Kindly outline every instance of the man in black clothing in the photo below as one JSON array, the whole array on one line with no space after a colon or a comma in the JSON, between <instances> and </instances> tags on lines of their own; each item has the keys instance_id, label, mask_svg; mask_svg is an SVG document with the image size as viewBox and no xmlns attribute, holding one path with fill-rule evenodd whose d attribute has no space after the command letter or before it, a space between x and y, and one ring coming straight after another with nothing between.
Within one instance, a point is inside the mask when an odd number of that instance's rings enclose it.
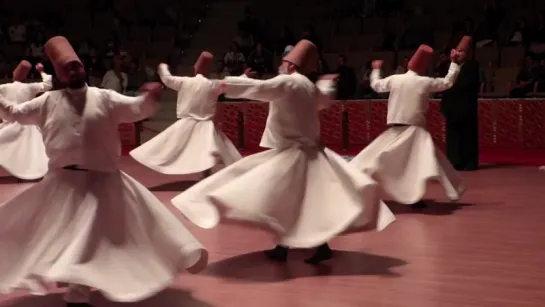
<instances>
[{"instance_id":1,"label":"man in black clothing","mask_svg":"<svg viewBox=\"0 0 545 307\"><path fill-rule=\"evenodd\" d=\"M478 96L480 88L480 80L479 65L476 61L469 59L467 55L469 51L471 43L471 37L465 36L461 41L456 49L462 52L462 65L457 80L451 89L444 92L441 103L441 111L446 120L446 138L447 156L449 160L456 169L460 171L468 171L477 170L479 161L478 140Z\"/></svg>"},{"instance_id":2,"label":"man in black clothing","mask_svg":"<svg viewBox=\"0 0 545 307\"><path fill-rule=\"evenodd\" d=\"M358 83L357 76L353 68L347 65L347 61L346 56L340 55L338 58L338 67L335 73L339 75L337 86L337 100L345 100L354 99L355 96L357 83Z\"/></svg>"}]
</instances>

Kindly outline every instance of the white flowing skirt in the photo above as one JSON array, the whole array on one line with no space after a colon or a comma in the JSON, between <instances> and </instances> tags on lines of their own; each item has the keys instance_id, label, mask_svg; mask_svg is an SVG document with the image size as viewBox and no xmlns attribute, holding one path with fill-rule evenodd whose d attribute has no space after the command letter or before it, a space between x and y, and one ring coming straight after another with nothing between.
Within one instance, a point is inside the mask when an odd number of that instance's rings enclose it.
<instances>
[{"instance_id":1,"label":"white flowing skirt","mask_svg":"<svg viewBox=\"0 0 545 307\"><path fill-rule=\"evenodd\" d=\"M149 297L168 287L180 271L187 270L194 274L206 267L208 256L206 250L165 205L143 186L125 173L104 173L64 170L49 171L44 179L11 200L0 205L0 291L5 293L18 289L25 289L37 294L45 294L45 285L50 282L78 284L95 288L113 301L130 302L139 301Z\"/></svg>"},{"instance_id":2,"label":"white flowing skirt","mask_svg":"<svg viewBox=\"0 0 545 307\"><path fill-rule=\"evenodd\" d=\"M241 155L225 134L216 128L213 120L200 121L189 118L182 118L163 131L152 139L130 152L130 155L138 162L160 173L171 175L185 175L199 173L220 165L229 165L241 159Z\"/></svg>"},{"instance_id":3,"label":"white flowing skirt","mask_svg":"<svg viewBox=\"0 0 545 307\"><path fill-rule=\"evenodd\" d=\"M441 151L436 149L431 136L427 130L417 126L390 127L349 162L358 169L371 176L379 182L381 186L395 201L405 204L414 204L423 198L427 188L428 180L438 180L442 185L449 200L458 200L465 191L465 187L459 175Z\"/></svg>"},{"instance_id":4,"label":"white flowing skirt","mask_svg":"<svg viewBox=\"0 0 545 307\"><path fill-rule=\"evenodd\" d=\"M188 190L174 198L172 202L190 221L203 228L214 228L220 221L221 217L256 226L266 226L276 234L279 244L299 248L311 248L325 243L337 235L348 230L381 230L394 221L395 217L385 204L379 199L377 185L371 178L350 167L340 156L328 149L311 149L290 148L286 149L273 149L247 157L196 184Z\"/></svg>"},{"instance_id":5,"label":"white flowing skirt","mask_svg":"<svg viewBox=\"0 0 545 307\"><path fill-rule=\"evenodd\" d=\"M25 180L33 180L41 178L47 173L49 160L46 154L45 147L43 141L42 135L38 128L34 126L24 126L18 123L12 123L4 122L0 124L0 167L7 171L12 176Z\"/></svg>"}]
</instances>

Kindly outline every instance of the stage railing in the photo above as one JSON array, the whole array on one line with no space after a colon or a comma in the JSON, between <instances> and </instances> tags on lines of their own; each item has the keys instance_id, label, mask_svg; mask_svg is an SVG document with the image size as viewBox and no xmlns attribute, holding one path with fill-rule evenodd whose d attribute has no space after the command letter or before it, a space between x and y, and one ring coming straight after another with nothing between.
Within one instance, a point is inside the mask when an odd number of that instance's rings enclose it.
<instances>
[{"instance_id":1,"label":"stage railing","mask_svg":"<svg viewBox=\"0 0 545 307\"><path fill-rule=\"evenodd\" d=\"M545 99L481 99L479 103L479 141L481 147L541 149L545 149ZM386 123L387 105L386 100L360 100L356 101L339 101L330 108L321 112L320 116L321 120L322 140L325 145L333 148L346 150L363 147L368 144L386 129ZM223 102L218 104L216 119L217 124L228 137L241 149L252 149L258 147L268 114L268 104L252 102ZM443 116L439 111L439 100L431 100L427 116L427 127L438 146L444 146L445 140L445 124ZM125 135L134 131L139 133L141 128L135 127L131 130L126 127L124 131ZM130 142L137 143L137 139L135 135Z\"/></svg>"}]
</instances>

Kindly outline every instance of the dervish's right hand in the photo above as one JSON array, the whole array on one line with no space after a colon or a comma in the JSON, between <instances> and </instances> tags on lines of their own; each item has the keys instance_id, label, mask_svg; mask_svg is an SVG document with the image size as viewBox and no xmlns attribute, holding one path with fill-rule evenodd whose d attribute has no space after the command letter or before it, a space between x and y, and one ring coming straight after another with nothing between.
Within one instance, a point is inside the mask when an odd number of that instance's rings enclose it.
<instances>
[{"instance_id":1,"label":"dervish's right hand","mask_svg":"<svg viewBox=\"0 0 545 307\"><path fill-rule=\"evenodd\" d=\"M372 67L372 69L381 69L382 67L384 62L381 60L374 60L371 65Z\"/></svg>"}]
</instances>

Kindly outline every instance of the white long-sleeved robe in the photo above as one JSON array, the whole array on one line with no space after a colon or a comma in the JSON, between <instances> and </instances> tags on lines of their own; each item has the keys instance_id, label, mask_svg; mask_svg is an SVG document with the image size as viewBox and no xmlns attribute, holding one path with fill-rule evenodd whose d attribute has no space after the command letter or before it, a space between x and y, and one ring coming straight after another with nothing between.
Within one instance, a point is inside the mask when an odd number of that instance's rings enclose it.
<instances>
[{"instance_id":1,"label":"white long-sleeved robe","mask_svg":"<svg viewBox=\"0 0 545 307\"><path fill-rule=\"evenodd\" d=\"M46 174L47 170L48 160L43 143L42 136L38 128L34 126L24 126L16 122L10 122L3 119L5 121L0 124L0 168L4 169L10 174L18 178L26 180L33 180L41 178ZM52 76L42 73L42 82L28 83L24 83L16 81L12 83L0 85L0 95L14 102L19 103L25 102L34 98L39 94L47 91L52 88Z\"/></svg>"},{"instance_id":2,"label":"white long-sleeved robe","mask_svg":"<svg viewBox=\"0 0 545 307\"><path fill-rule=\"evenodd\" d=\"M229 219L268 225L276 235L280 245L305 248L317 246L326 242L335 236L353 227L367 227L373 229L382 229L395 220L393 214L378 198L377 184L367 176L350 167L341 157L321 145L320 136L319 110L331 103L330 98L302 74L295 73L288 75L281 75L265 81L238 77L225 78L226 95L235 98L244 98L270 102L270 111L264 135L270 150L244 158L192 187L174 198L172 202L189 220L203 228L213 228L219 223L222 211ZM319 83L320 88L328 88L326 81Z\"/></svg>"},{"instance_id":3,"label":"white long-sleeved robe","mask_svg":"<svg viewBox=\"0 0 545 307\"><path fill-rule=\"evenodd\" d=\"M45 147L50 159L48 172L42 181L0 206L0 292L9 292L16 288L25 288L37 293L44 293L42 283L50 281L82 285L97 289L112 300L130 302L142 300L168 287L181 269L198 270L206 263L206 251L183 225L156 197L137 181L119 170L120 144L117 125L141 120L155 113L156 105L151 96L127 97L110 90L87 87L79 90L66 89L48 92L28 102L15 104L0 96L0 114L8 120L39 127L43 133ZM71 170L63 167L74 165L84 170Z\"/></svg>"},{"instance_id":4,"label":"white long-sleeved robe","mask_svg":"<svg viewBox=\"0 0 545 307\"><path fill-rule=\"evenodd\" d=\"M217 129L213 121L216 111L217 100L220 93L220 81L210 80L199 74L194 77L179 77L171 75L165 64L159 66L158 72L161 79L167 87L178 92L177 105L177 116L179 120L152 139L130 152L131 156L140 163L154 170L164 174L172 174L185 175L198 173L214 168L215 171L220 167L232 164L242 157L233 144L221 130Z\"/></svg>"},{"instance_id":5,"label":"white long-sleeved robe","mask_svg":"<svg viewBox=\"0 0 545 307\"><path fill-rule=\"evenodd\" d=\"M411 70L404 74L394 75L381 79L379 70L374 70L371 74L371 87L377 92L382 93L389 92L387 122L391 127L382 134L358 154L350 163L354 166L377 179L385 191L398 202L406 204L413 204L422 199L425 193L428 180L438 180L444 188L448 198L452 200L458 200L465 191L465 187L457 173L441 151L435 148L432 137L425 128L427 111L430 97L430 93L440 92L449 89L455 82L460 69L456 63L452 63L447 74L444 78L432 78L418 75Z\"/></svg>"}]
</instances>

